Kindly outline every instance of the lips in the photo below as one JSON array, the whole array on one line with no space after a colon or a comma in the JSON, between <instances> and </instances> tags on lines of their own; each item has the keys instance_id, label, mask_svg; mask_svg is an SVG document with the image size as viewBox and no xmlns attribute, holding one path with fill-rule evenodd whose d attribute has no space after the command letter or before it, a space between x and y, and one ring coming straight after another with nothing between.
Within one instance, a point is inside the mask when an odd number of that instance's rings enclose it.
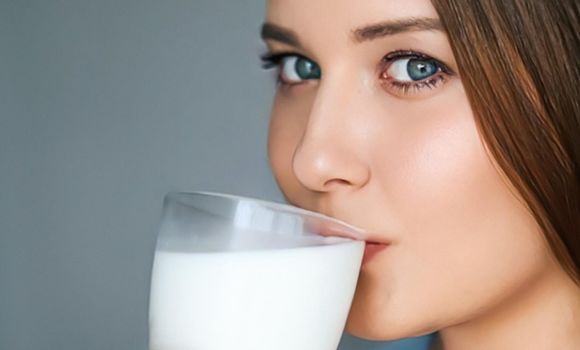
<instances>
[{"instance_id":1,"label":"lips","mask_svg":"<svg viewBox=\"0 0 580 350\"><path fill-rule=\"evenodd\" d=\"M373 259L379 254L389 247L390 243L384 243L368 241L366 242L365 243L365 249L362 263L363 265L367 263Z\"/></svg>"},{"instance_id":2,"label":"lips","mask_svg":"<svg viewBox=\"0 0 580 350\"><path fill-rule=\"evenodd\" d=\"M342 221L342 223L347 223L352 229L346 229L340 225L336 226L334 224L314 219L307 223L313 231L324 236L339 236L361 241L365 241L365 249L362 263L363 265L371 260L377 255L384 251L384 250L393 243L385 234L381 234L379 230L367 230L358 225L354 225L351 221L342 219L342 216L333 215L329 212L320 209L316 211L324 215L335 218Z\"/></svg>"}]
</instances>

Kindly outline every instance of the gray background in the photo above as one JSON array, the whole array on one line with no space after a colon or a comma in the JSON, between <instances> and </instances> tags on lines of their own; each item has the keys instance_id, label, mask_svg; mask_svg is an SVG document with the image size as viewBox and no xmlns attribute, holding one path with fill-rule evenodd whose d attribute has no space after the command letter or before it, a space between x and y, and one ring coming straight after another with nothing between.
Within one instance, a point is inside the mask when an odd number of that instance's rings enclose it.
<instances>
[{"instance_id":1,"label":"gray background","mask_svg":"<svg viewBox=\"0 0 580 350\"><path fill-rule=\"evenodd\" d=\"M204 189L278 200L282 199L269 172L265 149L269 107L274 85L270 75L261 71L257 56L264 49L257 36L263 13L263 1L177 1L127 0L16 1L0 0L0 295L0 349L146 349L148 282L162 197L167 191ZM345 337L340 349L422 349L426 338L390 344L371 343Z\"/></svg>"}]
</instances>

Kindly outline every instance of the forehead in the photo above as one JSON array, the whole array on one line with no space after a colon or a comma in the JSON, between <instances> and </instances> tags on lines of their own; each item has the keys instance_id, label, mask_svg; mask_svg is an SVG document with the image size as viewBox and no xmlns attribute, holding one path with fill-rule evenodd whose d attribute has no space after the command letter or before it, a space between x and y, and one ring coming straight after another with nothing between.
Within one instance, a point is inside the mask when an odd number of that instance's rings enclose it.
<instances>
[{"instance_id":1,"label":"forehead","mask_svg":"<svg viewBox=\"0 0 580 350\"><path fill-rule=\"evenodd\" d=\"M298 39L304 52L311 57L320 61L330 56L337 57L347 57L344 55L354 53L353 48L359 53L368 52L360 50L379 49L380 43L360 45L353 44L353 33L358 29L381 23L399 21L420 18L429 18L437 20L438 16L430 0L365 0L361 1L349 0L268 0L265 21L289 31ZM410 33L398 38L400 45L409 46L414 42L421 41L417 38L423 37L423 42L427 39L442 36L434 32L428 34L424 33ZM279 45L270 41L267 45Z\"/></svg>"},{"instance_id":2,"label":"forehead","mask_svg":"<svg viewBox=\"0 0 580 350\"><path fill-rule=\"evenodd\" d=\"M361 1L349 0L267 0L266 21L285 27L290 28L299 33L303 32L310 33L314 30L332 29L336 34L347 35L355 28L374 23L391 20L396 20L401 18L424 17L438 18L436 11L429 0L365 0Z\"/></svg>"}]
</instances>

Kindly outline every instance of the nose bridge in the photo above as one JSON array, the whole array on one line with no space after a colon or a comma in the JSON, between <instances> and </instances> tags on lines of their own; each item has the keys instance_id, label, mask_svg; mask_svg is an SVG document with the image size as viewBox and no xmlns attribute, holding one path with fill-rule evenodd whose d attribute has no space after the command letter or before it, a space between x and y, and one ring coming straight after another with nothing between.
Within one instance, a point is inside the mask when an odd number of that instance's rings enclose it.
<instances>
[{"instance_id":1,"label":"nose bridge","mask_svg":"<svg viewBox=\"0 0 580 350\"><path fill-rule=\"evenodd\" d=\"M357 80L353 75L346 67L337 65L334 69L324 76L320 83L316 97L311 107L306 134L325 134L330 137L335 133L347 132L349 130L343 130L353 121L348 119L354 117L352 108L357 96Z\"/></svg>"},{"instance_id":2,"label":"nose bridge","mask_svg":"<svg viewBox=\"0 0 580 350\"><path fill-rule=\"evenodd\" d=\"M356 114L360 113L355 106L360 95L357 80L345 65L337 65L326 71L319 84L318 91L310 109L307 128L304 133L302 143L315 142L325 142L333 140L332 145L339 146L341 142L342 137L353 131Z\"/></svg>"},{"instance_id":3,"label":"nose bridge","mask_svg":"<svg viewBox=\"0 0 580 350\"><path fill-rule=\"evenodd\" d=\"M319 83L317 94L311 106L307 126L303 133L301 141L294 154L293 165L295 174L305 186L317 191L328 191L332 185L338 184L352 186L362 186L368 179L368 169L361 158L360 142L357 143L357 125L361 123L357 120L362 111L359 104L363 98L359 80L354 75L353 71L345 66L335 65L331 71L327 71Z\"/></svg>"}]
</instances>

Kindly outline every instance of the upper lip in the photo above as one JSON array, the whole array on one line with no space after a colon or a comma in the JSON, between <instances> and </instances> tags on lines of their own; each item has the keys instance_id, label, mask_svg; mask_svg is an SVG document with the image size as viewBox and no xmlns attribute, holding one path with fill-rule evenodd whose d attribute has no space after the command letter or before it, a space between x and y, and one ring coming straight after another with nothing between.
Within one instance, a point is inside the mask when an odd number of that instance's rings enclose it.
<instances>
[{"instance_id":1,"label":"upper lip","mask_svg":"<svg viewBox=\"0 0 580 350\"><path fill-rule=\"evenodd\" d=\"M347 219L343 219L344 216L334 215L326 210L314 210L327 216L331 217L343 222L356 229L359 233L356 238L350 237L359 240L363 240L368 243L382 244L387 245L394 243L392 240L387 238L385 234L379 232L387 232L383 230L366 229L362 227Z\"/></svg>"},{"instance_id":2,"label":"upper lip","mask_svg":"<svg viewBox=\"0 0 580 350\"><path fill-rule=\"evenodd\" d=\"M361 226L352 225L347 221L342 221L352 226L357 230L359 234L357 235L356 239L365 241L365 242L373 244L379 244L388 245L393 243L393 241L387 238L386 235L379 230L375 230L371 231L360 227Z\"/></svg>"},{"instance_id":3,"label":"upper lip","mask_svg":"<svg viewBox=\"0 0 580 350\"><path fill-rule=\"evenodd\" d=\"M364 239L367 243L376 244L382 244L387 245L392 244L392 241L385 239L382 235L376 234L368 234L370 235L365 234L364 236L365 238Z\"/></svg>"},{"instance_id":4,"label":"upper lip","mask_svg":"<svg viewBox=\"0 0 580 350\"><path fill-rule=\"evenodd\" d=\"M357 239L367 241L365 242L371 243L384 244L389 245L387 244L392 244L392 240L388 239L385 234L380 232L387 232L382 230L368 230L362 227L355 224L351 224L352 221L346 221L346 220L342 222L344 222L354 227L359 233ZM342 221L341 217L336 217L337 219Z\"/></svg>"},{"instance_id":5,"label":"upper lip","mask_svg":"<svg viewBox=\"0 0 580 350\"><path fill-rule=\"evenodd\" d=\"M363 240L368 243L371 243L388 245L394 242L385 235L387 234L379 233L384 231L379 230L367 230L358 226L353 225L360 233L358 239Z\"/></svg>"}]
</instances>

